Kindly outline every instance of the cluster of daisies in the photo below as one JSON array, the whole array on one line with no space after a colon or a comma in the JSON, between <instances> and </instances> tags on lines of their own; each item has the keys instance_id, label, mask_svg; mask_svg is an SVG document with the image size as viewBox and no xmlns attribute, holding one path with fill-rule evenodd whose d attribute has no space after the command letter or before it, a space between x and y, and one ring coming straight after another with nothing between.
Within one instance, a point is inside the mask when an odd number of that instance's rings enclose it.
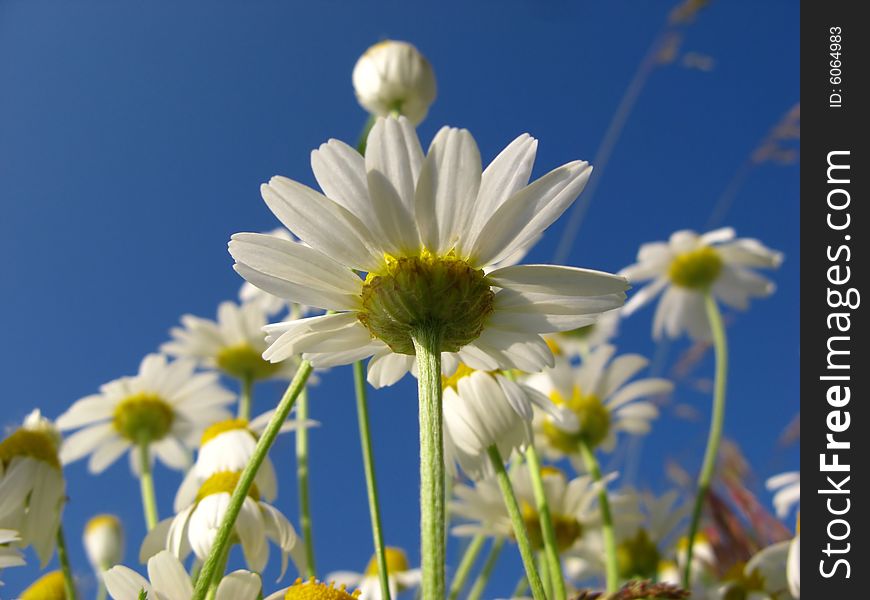
<instances>
[{"instance_id":1,"label":"cluster of daisies","mask_svg":"<svg viewBox=\"0 0 870 600\"><path fill-rule=\"evenodd\" d=\"M633 437L648 435L674 383L648 374L649 360L614 346L621 319L658 298L652 334L706 343L722 334L717 305L746 310L749 300L770 295L774 285L756 271L779 266L781 256L753 239L738 239L730 228L704 234L676 231L668 241L641 245L636 263L616 274L564 266L520 264L528 251L581 193L592 172L586 161L571 161L530 182L538 141L526 134L517 137L484 168L475 140L467 130L443 127L424 153L415 129L434 99L436 88L431 66L410 43L386 41L371 47L359 60L352 77L359 102L374 116L357 148L331 138L310 155L319 191L279 175L261 187L262 198L283 226L269 233L236 233L228 245L237 271L245 280L237 302L222 302L214 320L186 314L158 353L146 355L136 373L107 383L51 421L36 410L0 442L0 570L25 564L23 549L31 547L44 568L57 550L61 570L48 572L19 597L76 599L81 578L70 570L61 520L68 493L62 466L85 458L96 476L127 453L132 473L139 480L148 535L139 544L138 560L148 574L123 566L124 532L116 515L97 515L86 525L82 543L96 575L97 594L121 600L259 599L389 599L416 588L425 600L481 596L499 552L516 544L525 565L513 595L563 600L576 591L648 580L685 588L697 599L753 598L759 600L799 598L799 532L740 556L725 556L715 524L692 513L692 490L672 490L659 495L625 486L603 460ZM389 547L374 533L375 554L363 572L317 573L305 499L298 531L277 506L278 476L266 452L277 433L294 431L302 462L309 428L317 427L301 404L295 414L289 411L319 371L367 360L367 383L377 389L414 376L420 381L423 469L423 528L422 568L414 567L402 549ZM152 469L155 460L183 474L169 518L158 518ZM779 518L790 519L799 500L799 473L786 473L769 480ZM253 418L251 408L255 384L270 378L291 381L277 408ZM271 594L261 579L273 545L280 557L280 577L289 569L299 579ZM461 539L464 553L447 579L441 530ZM233 547L238 548L247 569L225 572ZM489 553L473 584L469 579L486 547ZM446 508L442 505L445 479L451 484Z\"/></svg>"}]
</instances>

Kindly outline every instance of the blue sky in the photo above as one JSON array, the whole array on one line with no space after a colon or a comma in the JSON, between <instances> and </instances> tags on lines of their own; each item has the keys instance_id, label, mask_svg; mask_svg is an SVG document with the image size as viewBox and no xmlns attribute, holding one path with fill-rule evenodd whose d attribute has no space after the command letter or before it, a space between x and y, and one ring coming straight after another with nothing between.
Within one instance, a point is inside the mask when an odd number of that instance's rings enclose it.
<instances>
[{"instance_id":1,"label":"blue sky","mask_svg":"<svg viewBox=\"0 0 870 600\"><path fill-rule=\"evenodd\" d=\"M37 405L52 417L108 380L134 372L142 355L156 349L183 312L212 317L220 301L235 297L239 283L225 245L232 232L269 230L278 223L259 198L258 185L277 173L314 185L307 154L330 136L354 142L366 116L353 97L349 73L364 48L385 37L413 41L434 64L440 96L419 131L425 146L442 124L466 127L475 135L485 162L519 133L528 131L540 140L535 176L574 158L592 159L625 88L674 3L660 1L416 3L237 3L29 2L9 0L0 4L0 256L4 257L0 301L0 376L4 385L0 424L11 426ZM681 61L655 69L637 101L572 248L569 264L614 271L632 262L638 246L682 228L705 229L716 202L757 144L799 99L798 4L789 0L714 2L685 31L681 51L713 57L713 71L684 68ZM765 164L750 170L722 222L785 253L786 261L774 276L778 292L734 317L729 328L732 364L726 433L740 443L759 479L800 465L796 446L782 447L777 438L798 412L799 216L798 165ZM319 572L365 568L371 549L350 371L335 368L312 393L312 416L324 424L312 434L312 493ZM415 382L407 379L392 389L372 394L371 407L387 543L406 547L417 561L417 442ZM99 511L122 515L128 529L128 564L133 565L143 530L136 483L123 460L94 480L81 462L66 468L70 498L64 521L86 597L94 590L78 540L85 520ZM665 484L663 462L672 458L694 473L703 449L710 396L683 382L674 401L696 408L700 421L687 421L666 410L631 471L635 483L660 490ZM271 453L282 478L278 506L297 524L292 439L286 435ZM623 324L620 349L654 355L649 308ZM520 569L514 550L506 552L487 596L510 593ZM180 475L158 469L161 516L167 516ZM564 227L565 218L553 227L527 260L549 261ZM30 553L30 567L5 571L6 593L20 591L37 573ZM257 389L256 410L267 410L281 393L273 384ZM663 373L689 345L681 340L668 348ZM710 357L697 366L697 377L712 376Z\"/></svg>"}]
</instances>

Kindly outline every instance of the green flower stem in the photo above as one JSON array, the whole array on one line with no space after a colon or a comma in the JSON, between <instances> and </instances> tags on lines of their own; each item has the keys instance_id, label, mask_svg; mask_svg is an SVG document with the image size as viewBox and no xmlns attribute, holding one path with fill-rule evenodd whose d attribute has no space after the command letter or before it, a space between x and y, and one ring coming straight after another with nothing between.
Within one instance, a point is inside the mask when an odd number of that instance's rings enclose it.
<instances>
[{"instance_id":1,"label":"green flower stem","mask_svg":"<svg viewBox=\"0 0 870 600\"><path fill-rule=\"evenodd\" d=\"M545 592L545 598L553 598L553 590L552 579L547 558L544 552L538 552L536 555L536 564L541 577Z\"/></svg>"},{"instance_id":2,"label":"green flower stem","mask_svg":"<svg viewBox=\"0 0 870 600\"><path fill-rule=\"evenodd\" d=\"M296 420L299 426L296 430L296 450L298 493L300 517L300 526L304 543L306 560L305 565L305 574L308 578L316 576L316 571L310 505L309 481L308 444L308 430L306 423L309 413L309 400L307 390L304 386L297 399Z\"/></svg>"},{"instance_id":3,"label":"green flower stem","mask_svg":"<svg viewBox=\"0 0 870 600\"><path fill-rule=\"evenodd\" d=\"M558 600L565 600L567 596L564 578L562 571L558 545L542 477L540 460L534 444L530 444L525 453L528 465L540 523L552 589L552 597Z\"/></svg>"},{"instance_id":4,"label":"green flower stem","mask_svg":"<svg viewBox=\"0 0 870 600\"><path fill-rule=\"evenodd\" d=\"M606 582L606 591L611 594L618 590L619 582L619 573L616 548L616 542L613 518L606 487L603 483L600 466L593 450L586 441L581 441L580 450L585 464L595 483L600 485L598 496L602 519L602 533L605 550Z\"/></svg>"},{"instance_id":5,"label":"green flower stem","mask_svg":"<svg viewBox=\"0 0 870 600\"><path fill-rule=\"evenodd\" d=\"M220 560L220 565L218 569L216 569L208 588L206 595L206 600L214 600L216 597L217 591L224 574L228 560L230 547L228 544L222 553Z\"/></svg>"},{"instance_id":6,"label":"green flower stem","mask_svg":"<svg viewBox=\"0 0 870 600\"><path fill-rule=\"evenodd\" d=\"M382 599L387 600L391 598L389 586L387 562L384 545L372 446L370 427L367 403L367 395L365 371L362 361L356 361L353 365L354 380L358 420L364 467L372 532Z\"/></svg>"},{"instance_id":7,"label":"green flower stem","mask_svg":"<svg viewBox=\"0 0 870 600\"><path fill-rule=\"evenodd\" d=\"M707 444L701 470L698 481L698 486L688 536L683 578L683 587L691 590L691 569L694 543L699 527L704 504L711 484L723 431L726 399L726 384L728 367L727 342L720 311L712 293L707 292L705 299L705 307L712 331L716 362L713 408Z\"/></svg>"},{"instance_id":8,"label":"green flower stem","mask_svg":"<svg viewBox=\"0 0 870 600\"><path fill-rule=\"evenodd\" d=\"M451 583L448 594L448 600L456 600L464 588L465 584L477 558L485 543L486 539L483 535L479 534L473 537L466 548L461 559L454 578Z\"/></svg>"},{"instance_id":9,"label":"green flower stem","mask_svg":"<svg viewBox=\"0 0 870 600\"><path fill-rule=\"evenodd\" d=\"M278 405L275 412L258 441L251 459L243 471L232 495L225 515L217 534L211 551L203 564L202 570L197 582L192 600L203 600L216 571L220 566L221 558L229 543L234 526L242 505L253 483L258 470L263 462L294 405L297 398L302 391L313 369L310 362L303 360Z\"/></svg>"},{"instance_id":10,"label":"green flower stem","mask_svg":"<svg viewBox=\"0 0 870 600\"><path fill-rule=\"evenodd\" d=\"M436 327L424 326L418 329L412 337L415 349L419 373L418 382L420 442L422 591L423 600L443 600L445 592L445 487L442 420L441 333Z\"/></svg>"},{"instance_id":11,"label":"green flower stem","mask_svg":"<svg viewBox=\"0 0 870 600\"><path fill-rule=\"evenodd\" d=\"M56 534L58 560L61 567L64 580L64 584L65 596L67 600L76 600L77 594L70 564L68 552L66 545L62 524L59 524Z\"/></svg>"},{"instance_id":12,"label":"green flower stem","mask_svg":"<svg viewBox=\"0 0 870 600\"><path fill-rule=\"evenodd\" d=\"M254 378L250 374L241 379L241 391L238 408L238 419L250 420L253 395L253 390Z\"/></svg>"},{"instance_id":13,"label":"green flower stem","mask_svg":"<svg viewBox=\"0 0 870 600\"><path fill-rule=\"evenodd\" d=\"M504 538L496 538L493 543L481 570L474 582L466 600L479 600L481 597L487 585L501 552L504 542Z\"/></svg>"},{"instance_id":14,"label":"green flower stem","mask_svg":"<svg viewBox=\"0 0 870 600\"><path fill-rule=\"evenodd\" d=\"M497 447L493 445L488 450L491 463L494 468L499 486L512 523L514 532L524 566L535 600L547 600L542 581L535 566L534 555L516 497L509 477Z\"/></svg>"},{"instance_id":15,"label":"green flower stem","mask_svg":"<svg viewBox=\"0 0 870 600\"><path fill-rule=\"evenodd\" d=\"M136 447L139 454L141 496L147 529L150 531L157 525L159 519L150 457L149 444L147 437L142 437Z\"/></svg>"}]
</instances>

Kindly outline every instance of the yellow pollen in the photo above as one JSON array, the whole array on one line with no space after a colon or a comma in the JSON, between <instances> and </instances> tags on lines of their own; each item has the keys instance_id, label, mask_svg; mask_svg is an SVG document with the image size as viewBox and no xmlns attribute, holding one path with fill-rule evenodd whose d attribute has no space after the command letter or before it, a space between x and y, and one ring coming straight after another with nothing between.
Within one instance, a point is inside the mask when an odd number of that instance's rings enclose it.
<instances>
[{"instance_id":1,"label":"yellow pollen","mask_svg":"<svg viewBox=\"0 0 870 600\"><path fill-rule=\"evenodd\" d=\"M695 290L707 290L716 280L720 274L724 263L718 251L710 246L703 246L694 250L680 254L671 263L668 274L671 281L677 286Z\"/></svg>"},{"instance_id":2,"label":"yellow pollen","mask_svg":"<svg viewBox=\"0 0 870 600\"><path fill-rule=\"evenodd\" d=\"M403 550L393 547L384 547L387 570L388 575L410 570L410 566L406 555ZM377 559L376 555L371 558L364 573L369 576L377 576L379 572Z\"/></svg>"},{"instance_id":3,"label":"yellow pollen","mask_svg":"<svg viewBox=\"0 0 870 600\"><path fill-rule=\"evenodd\" d=\"M129 440L137 443L144 438L148 441L156 441L162 439L169 432L175 416L172 407L159 396L153 393L143 392L124 399L115 408L113 418L113 425L118 433Z\"/></svg>"},{"instance_id":4,"label":"yellow pollen","mask_svg":"<svg viewBox=\"0 0 870 600\"><path fill-rule=\"evenodd\" d=\"M90 519L85 526L85 533L88 534L105 527L115 530L121 530L121 525L120 520L115 515L109 514L100 514Z\"/></svg>"},{"instance_id":5,"label":"yellow pollen","mask_svg":"<svg viewBox=\"0 0 870 600\"><path fill-rule=\"evenodd\" d=\"M345 585L336 588L333 583L328 584L316 581L312 576L307 582L303 582L302 579L298 579L285 591L284 600L354 600L359 597L360 591L356 590L351 593L348 593Z\"/></svg>"},{"instance_id":6,"label":"yellow pollen","mask_svg":"<svg viewBox=\"0 0 870 600\"><path fill-rule=\"evenodd\" d=\"M578 432L566 432L548 420L543 423L543 431L548 440L553 447L569 454L579 452L580 442L584 441L594 448L605 440L610 430L610 412L595 394L585 394L575 385L570 398L566 399L557 391L551 392L550 397L555 404L569 408L576 416L580 426Z\"/></svg>"},{"instance_id":7,"label":"yellow pollen","mask_svg":"<svg viewBox=\"0 0 870 600\"><path fill-rule=\"evenodd\" d=\"M56 442L53 436L44 431L21 428L15 431L0 443L0 461L4 465L8 465L13 458L21 456L31 457L51 465L56 468L60 469L60 463L58 458Z\"/></svg>"},{"instance_id":8,"label":"yellow pollen","mask_svg":"<svg viewBox=\"0 0 870 600\"><path fill-rule=\"evenodd\" d=\"M61 571L53 571L44 575L37 580L22 593L18 600L67 600L64 582L64 577Z\"/></svg>"},{"instance_id":9,"label":"yellow pollen","mask_svg":"<svg viewBox=\"0 0 870 600\"><path fill-rule=\"evenodd\" d=\"M202 484L195 499L199 501L210 495L221 493L233 494L241 475L241 471L222 471L213 474ZM258 501L260 497L259 492L255 484L252 483L247 495L254 500Z\"/></svg>"},{"instance_id":10,"label":"yellow pollen","mask_svg":"<svg viewBox=\"0 0 870 600\"><path fill-rule=\"evenodd\" d=\"M475 268L452 254L439 255L423 250L419 255L396 257L385 255L383 268L367 274L360 297L361 305L358 318L374 337L386 343L394 352L409 355L415 354L412 338L421 328L438 330L441 338L441 351L454 352L479 337L487 319L494 309L494 294L483 271Z\"/></svg>"},{"instance_id":11,"label":"yellow pollen","mask_svg":"<svg viewBox=\"0 0 870 600\"><path fill-rule=\"evenodd\" d=\"M556 538L556 544L560 553L568 549L583 535L583 527L579 521L572 516L553 513L551 518ZM522 502L521 513L531 544L537 550L544 549L544 541L538 511L527 502Z\"/></svg>"},{"instance_id":12,"label":"yellow pollen","mask_svg":"<svg viewBox=\"0 0 870 600\"><path fill-rule=\"evenodd\" d=\"M280 363L272 363L262 358L262 353L247 343L243 343L236 345L222 348L216 358L217 366L226 373L240 379L250 379L254 380L267 379L276 373L281 367Z\"/></svg>"},{"instance_id":13,"label":"yellow pollen","mask_svg":"<svg viewBox=\"0 0 870 600\"><path fill-rule=\"evenodd\" d=\"M204 446L205 444L221 434L229 431L240 430L244 430L250 432L248 429L248 421L245 419L227 419L229 420L220 421L209 426L204 432L200 441L200 447Z\"/></svg>"},{"instance_id":14,"label":"yellow pollen","mask_svg":"<svg viewBox=\"0 0 870 600\"><path fill-rule=\"evenodd\" d=\"M463 363L460 363L454 373L449 376L442 376L442 388L445 389L449 387L453 388L455 392L458 391L458 383L461 379L474 373L474 369L472 369Z\"/></svg>"}]
</instances>

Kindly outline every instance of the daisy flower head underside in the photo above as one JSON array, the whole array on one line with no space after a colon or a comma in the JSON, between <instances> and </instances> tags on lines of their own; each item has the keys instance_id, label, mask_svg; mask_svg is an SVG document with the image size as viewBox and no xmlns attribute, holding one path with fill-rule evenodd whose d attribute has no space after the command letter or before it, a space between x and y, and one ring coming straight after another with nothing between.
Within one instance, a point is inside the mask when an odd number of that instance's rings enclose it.
<instances>
[{"instance_id":1,"label":"daisy flower head underside","mask_svg":"<svg viewBox=\"0 0 870 600\"><path fill-rule=\"evenodd\" d=\"M540 334L573 329L592 323L599 313L623 305L627 283L623 278L595 271L548 265L501 266L530 245L561 215L582 190L592 169L583 161L567 163L528 185L537 144L528 134L518 137L483 171L476 142L465 129L442 128L425 155L411 123L402 117L378 119L369 135L365 157L346 144L332 139L312 153L312 167L323 194L289 179L277 176L261 188L263 199L283 224L309 246L251 233L236 234L228 245L239 273L252 284L287 300L335 312L267 327L269 346L263 357L276 363L301 353L318 367L344 364L371 356L396 362L390 368L400 376L413 366L414 337L422 329L437 330L441 351L459 353L457 358L474 369L518 368L535 371L552 362L552 354Z\"/></svg>"},{"instance_id":2,"label":"daisy flower head underside","mask_svg":"<svg viewBox=\"0 0 870 600\"><path fill-rule=\"evenodd\" d=\"M55 547L55 538L65 497L65 483L58 454L60 435L54 423L42 416L40 410L34 410L24 420L21 427L16 429L0 442L0 530L14 529L18 538L17 545L23 546L32 545L44 567L48 562Z\"/></svg>"},{"instance_id":3,"label":"daisy flower head underside","mask_svg":"<svg viewBox=\"0 0 870 600\"><path fill-rule=\"evenodd\" d=\"M782 254L766 247L757 240L745 238L735 240L735 231L730 228L723 228L700 235L687 229L675 232L667 242L655 242L642 245L638 253L637 262L621 271L632 283L649 280L653 282L636 292L626 304L623 313L627 316L662 293L654 318L653 333L657 339L664 333L673 339L686 331L694 340L710 340L711 329L704 305L704 296L708 293L730 307L745 311L751 298L768 296L775 290L774 284L751 269L760 268L776 268L782 263Z\"/></svg>"},{"instance_id":4,"label":"daisy flower head underside","mask_svg":"<svg viewBox=\"0 0 870 600\"><path fill-rule=\"evenodd\" d=\"M195 373L196 362L188 358L170 362L162 355L150 354L143 359L137 375L117 379L102 386L98 394L79 399L56 421L61 430L82 428L64 441L60 453L61 461L66 464L90 454L89 469L92 473L100 473L128 450L145 443L154 455L171 468L181 471L190 465L189 447L195 444L199 434L210 424L231 417L225 407L234 400L234 395L219 384L217 373ZM140 465L135 459L136 453L131 451L131 466L136 473Z\"/></svg>"}]
</instances>

